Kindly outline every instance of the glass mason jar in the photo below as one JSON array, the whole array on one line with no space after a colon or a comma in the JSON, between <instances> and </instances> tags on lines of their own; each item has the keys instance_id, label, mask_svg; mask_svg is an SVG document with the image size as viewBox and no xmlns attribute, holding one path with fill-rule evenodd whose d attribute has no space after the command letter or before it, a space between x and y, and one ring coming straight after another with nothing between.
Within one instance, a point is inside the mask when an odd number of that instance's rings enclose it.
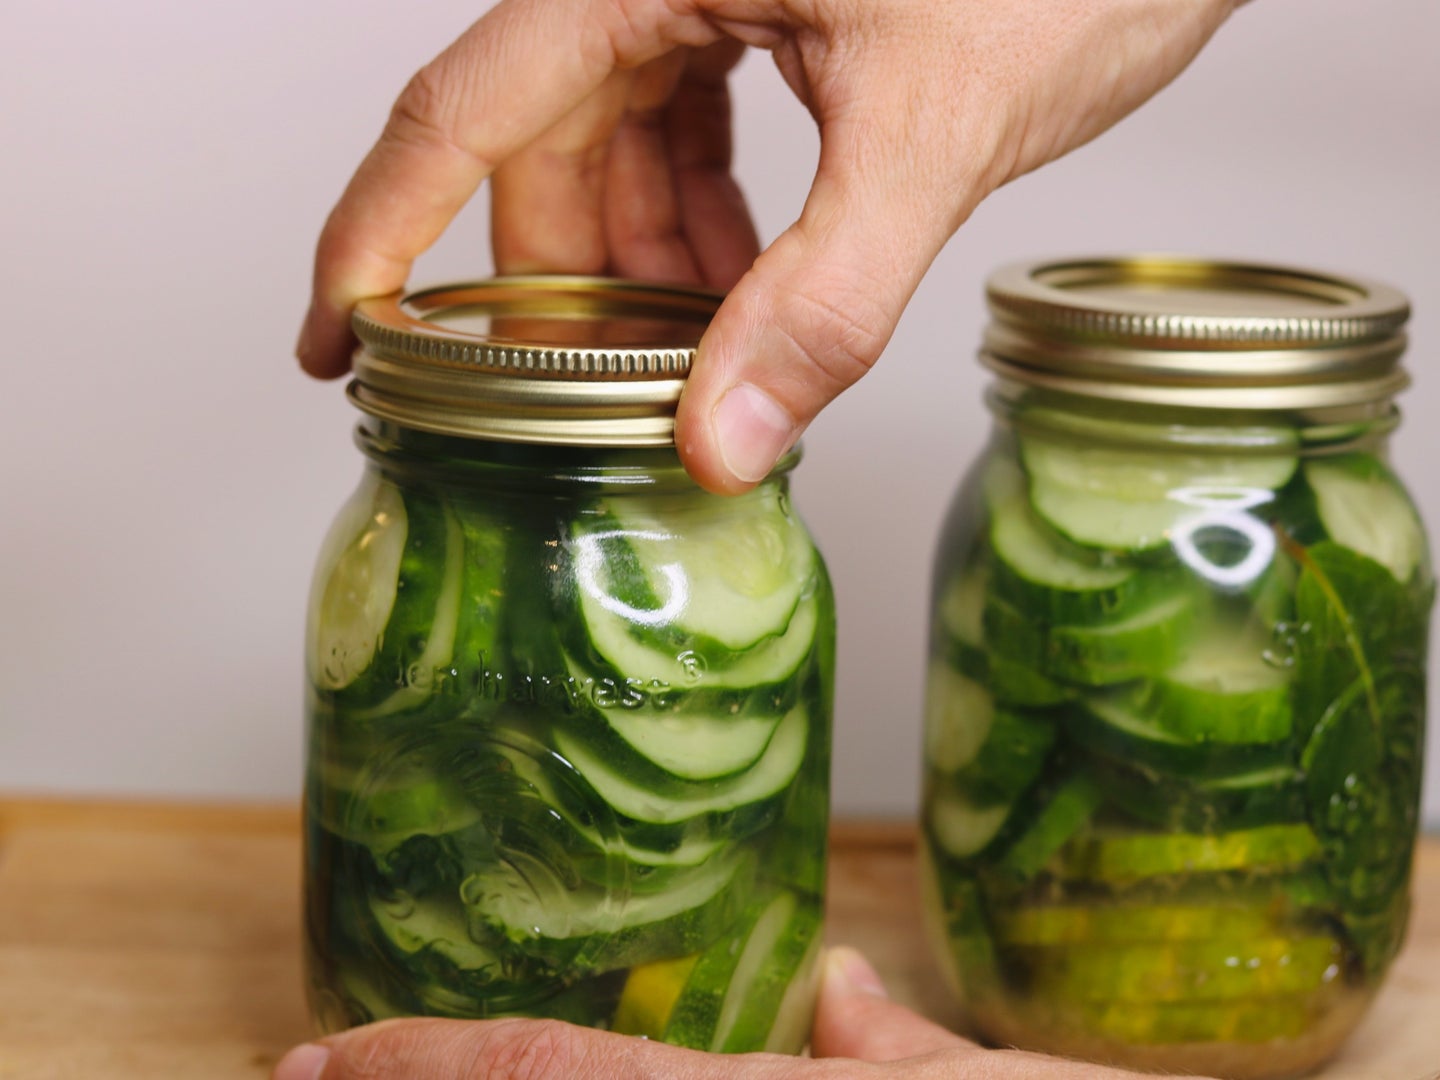
<instances>
[{"instance_id":1,"label":"glass mason jar","mask_svg":"<svg viewBox=\"0 0 1440 1080\"><path fill-rule=\"evenodd\" d=\"M993 438L957 493L936 560L925 738L924 821L927 906L936 938L975 1031L992 1041L1134 1067L1239 1078L1301 1074L1331 1055L1364 1012L1400 945L1406 926L1421 774L1428 622L1434 586L1420 517L1387 460L1408 305L1391 288L1297 270L1158 258L1074 260L1004 267L989 280L991 319L980 358L992 373Z\"/></svg>"},{"instance_id":2,"label":"glass mason jar","mask_svg":"<svg viewBox=\"0 0 1440 1080\"><path fill-rule=\"evenodd\" d=\"M709 293L589 279L526 278L454 286L362 304L354 323L362 343L350 397L367 415L357 429L366 471L326 538L312 589L308 627L305 921L310 1005L323 1031L399 1015L552 1017L716 1051L800 1051L809 1031L822 920L834 645L833 598L824 566L787 493L793 454L752 492L728 499L701 491L682 470L673 445L673 411L694 347L719 298Z\"/></svg>"}]
</instances>

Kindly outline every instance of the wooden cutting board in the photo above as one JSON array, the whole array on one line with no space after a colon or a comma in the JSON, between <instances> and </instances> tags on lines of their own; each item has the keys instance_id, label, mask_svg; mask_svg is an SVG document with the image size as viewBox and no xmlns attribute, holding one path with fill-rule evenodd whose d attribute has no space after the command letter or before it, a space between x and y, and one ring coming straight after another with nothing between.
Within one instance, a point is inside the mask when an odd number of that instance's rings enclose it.
<instances>
[{"instance_id":1,"label":"wooden cutting board","mask_svg":"<svg viewBox=\"0 0 1440 1080\"><path fill-rule=\"evenodd\" d=\"M308 1036L299 965L299 818L291 808L0 799L0 1077L4 1080L263 1079L285 1049ZM830 940L857 945L876 962L894 997L947 1024L957 1018L921 932L914 869L914 830L907 826L841 822L834 828L829 908ZM1416 874L1417 904L1410 939L1369 1017L1323 1076L1327 1080L1420 1080L1440 1073L1440 838L1423 842Z\"/></svg>"}]
</instances>

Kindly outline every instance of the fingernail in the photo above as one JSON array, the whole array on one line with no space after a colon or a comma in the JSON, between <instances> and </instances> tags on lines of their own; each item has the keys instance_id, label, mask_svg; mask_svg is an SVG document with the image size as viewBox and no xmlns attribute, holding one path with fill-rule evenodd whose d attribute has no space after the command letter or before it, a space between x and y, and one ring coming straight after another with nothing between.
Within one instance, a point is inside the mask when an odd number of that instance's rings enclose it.
<instances>
[{"instance_id":1,"label":"fingernail","mask_svg":"<svg viewBox=\"0 0 1440 1080\"><path fill-rule=\"evenodd\" d=\"M742 482L755 483L765 478L796 437L796 423L786 410L765 392L750 384L742 383L728 390L715 409L714 420L721 459L730 473Z\"/></svg>"},{"instance_id":2,"label":"fingernail","mask_svg":"<svg viewBox=\"0 0 1440 1080\"><path fill-rule=\"evenodd\" d=\"M303 366L308 359L312 350L312 340L311 326L313 309L307 309L295 348L295 356Z\"/></svg>"},{"instance_id":3,"label":"fingernail","mask_svg":"<svg viewBox=\"0 0 1440 1080\"><path fill-rule=\"evenodd\" d=\"M289 1051L277 1064L272 1075L272 1080L317 1080L331 1055L330 1048L320 1044L311 1043L299 1046Z\"/></svg>"},{"instance_id":4,"label":"fingernail","mask_svg":"<svg viewBox=\"0 0 1440 1080\"><path fill-rule=\"evenodd\" d=\"M838 946L827 951L825 966L825 989L827 993L851 994L860 993L888 999L888 993L878 973L860 952L847 946Z\"/></svg>"}]
</instances>

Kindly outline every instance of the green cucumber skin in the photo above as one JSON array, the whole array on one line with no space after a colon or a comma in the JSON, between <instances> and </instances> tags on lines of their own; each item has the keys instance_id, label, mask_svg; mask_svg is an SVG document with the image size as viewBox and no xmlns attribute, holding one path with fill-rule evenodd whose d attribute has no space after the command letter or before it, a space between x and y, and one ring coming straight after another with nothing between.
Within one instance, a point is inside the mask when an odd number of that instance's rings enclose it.
<instances>
[{"instance_id":1,"label":"green cucumber skin","mask_svg":"<svg viewBox=\"0 0 1440 1080\"><path fill-rule=\"evenodd\" d=\"M308 688L309 763L306 782L306 936L312 1007L328 1030L391 1016L539 1016L609 1027L628 966L705 949L725 935L742 933L750 901L781 889L805 896L816 914L824 891L835 636L832 587L817 556L807 568L801 603L809 623L800 637L787 625L787 653L774 665L756 661L764 646L710 653L718 679L660 685L651 673L618 672L583 634L571 565L554 555L590 498L492 500L440 485L421 493L464 539L464 575L453 652L436 671L413 671L361 695L359 681L339 692ZM436 922L423 913L454 909L466 879L503 857L544 865L548 887L586 907L605 894L629 898L623 911L643 911L656 897L681 890L715 860L738 859L749 869L708 907L639 926L622 921L601 939L527 939L471 911L465 948L401 948L381 927L367 899L382 895L397 911L418 911L409 946ZM675 822L641 822L613 812L578 771L549 750L561 731L583 742L627 781L677 800L697 799L702 788L741 782L755 762L739 752L721 776L675 757L684 741L672 741L665 763L694 774L667 771L620 731L694 717L721 740L727 716L742 717L758 737L797 708L806 716L805 744L797 770L753 803L711 807ZM705 642L682 628L636 634L650 643ZM495 969L462 969L450 956L498 953ZM397 691L408 691L404 708L376 709ZM395 759L414 760L413 773L395 772Z\"/></svg>"},{"instance_id":2,"label":"green cucumber skin","mask_svg":"<svg viewBox=\"0 0 1440 1080\"><path fill-rule=\"evenodd\" d=\"M1303 464L1246 513L1248 535L1275 538L1269 560L1247 584L1211 579L1168 541L1132 551L1110 547L1111 564L1132 568L1147 605L1183 589L1195 598L1189 624L1145 644L1144 657L1101 649L1084 637L1133 615L1133 607L1067 609L1016 580L997 551L977 480L955 500L937 557L930 656L991 690L996 709L1022 704L1058 732L1044 777L1019 793L995 835L982 848L958 857L928 827L922 836L934 879L928 906L948 912L938 933L970 1005L1115 1040L1114 1046L1222 1037L1240 1042L1299 1036L1346 995L1368 992L1384 974L1404 937L1423 745L1424 660L1434 588L1427 559L1412 560L1403 546L1373 548L1392 564L1340 544L1327 532ZM1027 917L1057 906L1133 911L1109 931L1178 936L1207 909L1253 931L1313 952L1313 987L1280 987L1275 1022L1260 1022L1263 981L1240 974L1207 990L1170 982L1166 1001L1071 1001L1090 968L1064 978L1038 977L1059 963L1056 953L1022 952L988 913ZM1103 949L1098 922L1070 918L1069 940L1092 950L1084 962L1114 981L1126 962L1144 979L1143 954ZM1236 665L1209 682L1203 664L1185 662L1204 641L1218 658L1234 640L1237 659L1274 666L1273 680ZM1246 557L1244 546L1218 546L1219 532L1202 537L1197 550L1223 570ZM940 607L964 578L968 607L981 613L979 637L955 629L975 625ZM1373 457L1355 451L1324 459L1357 474L1394 478ZM1001 667L1034 673L1020 682L1022 703L1001 698L992 673ZM1091 701L1121 701L1142 723L1116 726L1093 714ZM958 785L931 772L922 801L928 806ZM1088 778L1094 806L1064 787L1064 775ZM1014 443L1002 434L990 453L1015 457Z\"/></svg>"},{"instance_id":3,"label":"green cucumber skin","mask_svg":"<svg viewBox=\"0 0 1440 1080\"><path fill-rule=\"evenodd\" d=\"M416 674L411 667L425 650L429 629L439 599L446 570L445 555L450 538L445 504L431 492L409 491L403 497L407 521L407 536L399 570L397 597L373 660L353 682L337 691L315 687L315 692L341 712L356 712L381 705L386 699L410 686Z\"/></svg>"}]
</instances>

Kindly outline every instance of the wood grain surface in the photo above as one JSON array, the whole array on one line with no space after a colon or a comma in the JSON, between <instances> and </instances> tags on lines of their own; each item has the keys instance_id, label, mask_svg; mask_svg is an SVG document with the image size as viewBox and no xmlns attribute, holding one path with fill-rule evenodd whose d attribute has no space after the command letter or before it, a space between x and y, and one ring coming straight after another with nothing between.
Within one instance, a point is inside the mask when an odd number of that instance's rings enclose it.
<instances>
[{"instance_id":1,"label":"wood grain surface","mask_svg":"<svg viewBox=\"0 0 1440 1080\"><path fill-rule=\"evenodd\" d=\"M308 1037L299 963L299 814L292 808L0 799L0 1076L3 1080L200 1078L218 1080L264 1078L285 1048ZM915 880L912 827L843 822L834 828L829 908L829 938L859 946L871 956L897 999L952 1025L957 1016L924 940ZM1440 838L1424 841L1417 865L1417 905L1410 938L1373 1010L1337 1061L1319 1075L1328 1080L1420 1080L1440 1073Z\"/></svg>"}]
</instances>

